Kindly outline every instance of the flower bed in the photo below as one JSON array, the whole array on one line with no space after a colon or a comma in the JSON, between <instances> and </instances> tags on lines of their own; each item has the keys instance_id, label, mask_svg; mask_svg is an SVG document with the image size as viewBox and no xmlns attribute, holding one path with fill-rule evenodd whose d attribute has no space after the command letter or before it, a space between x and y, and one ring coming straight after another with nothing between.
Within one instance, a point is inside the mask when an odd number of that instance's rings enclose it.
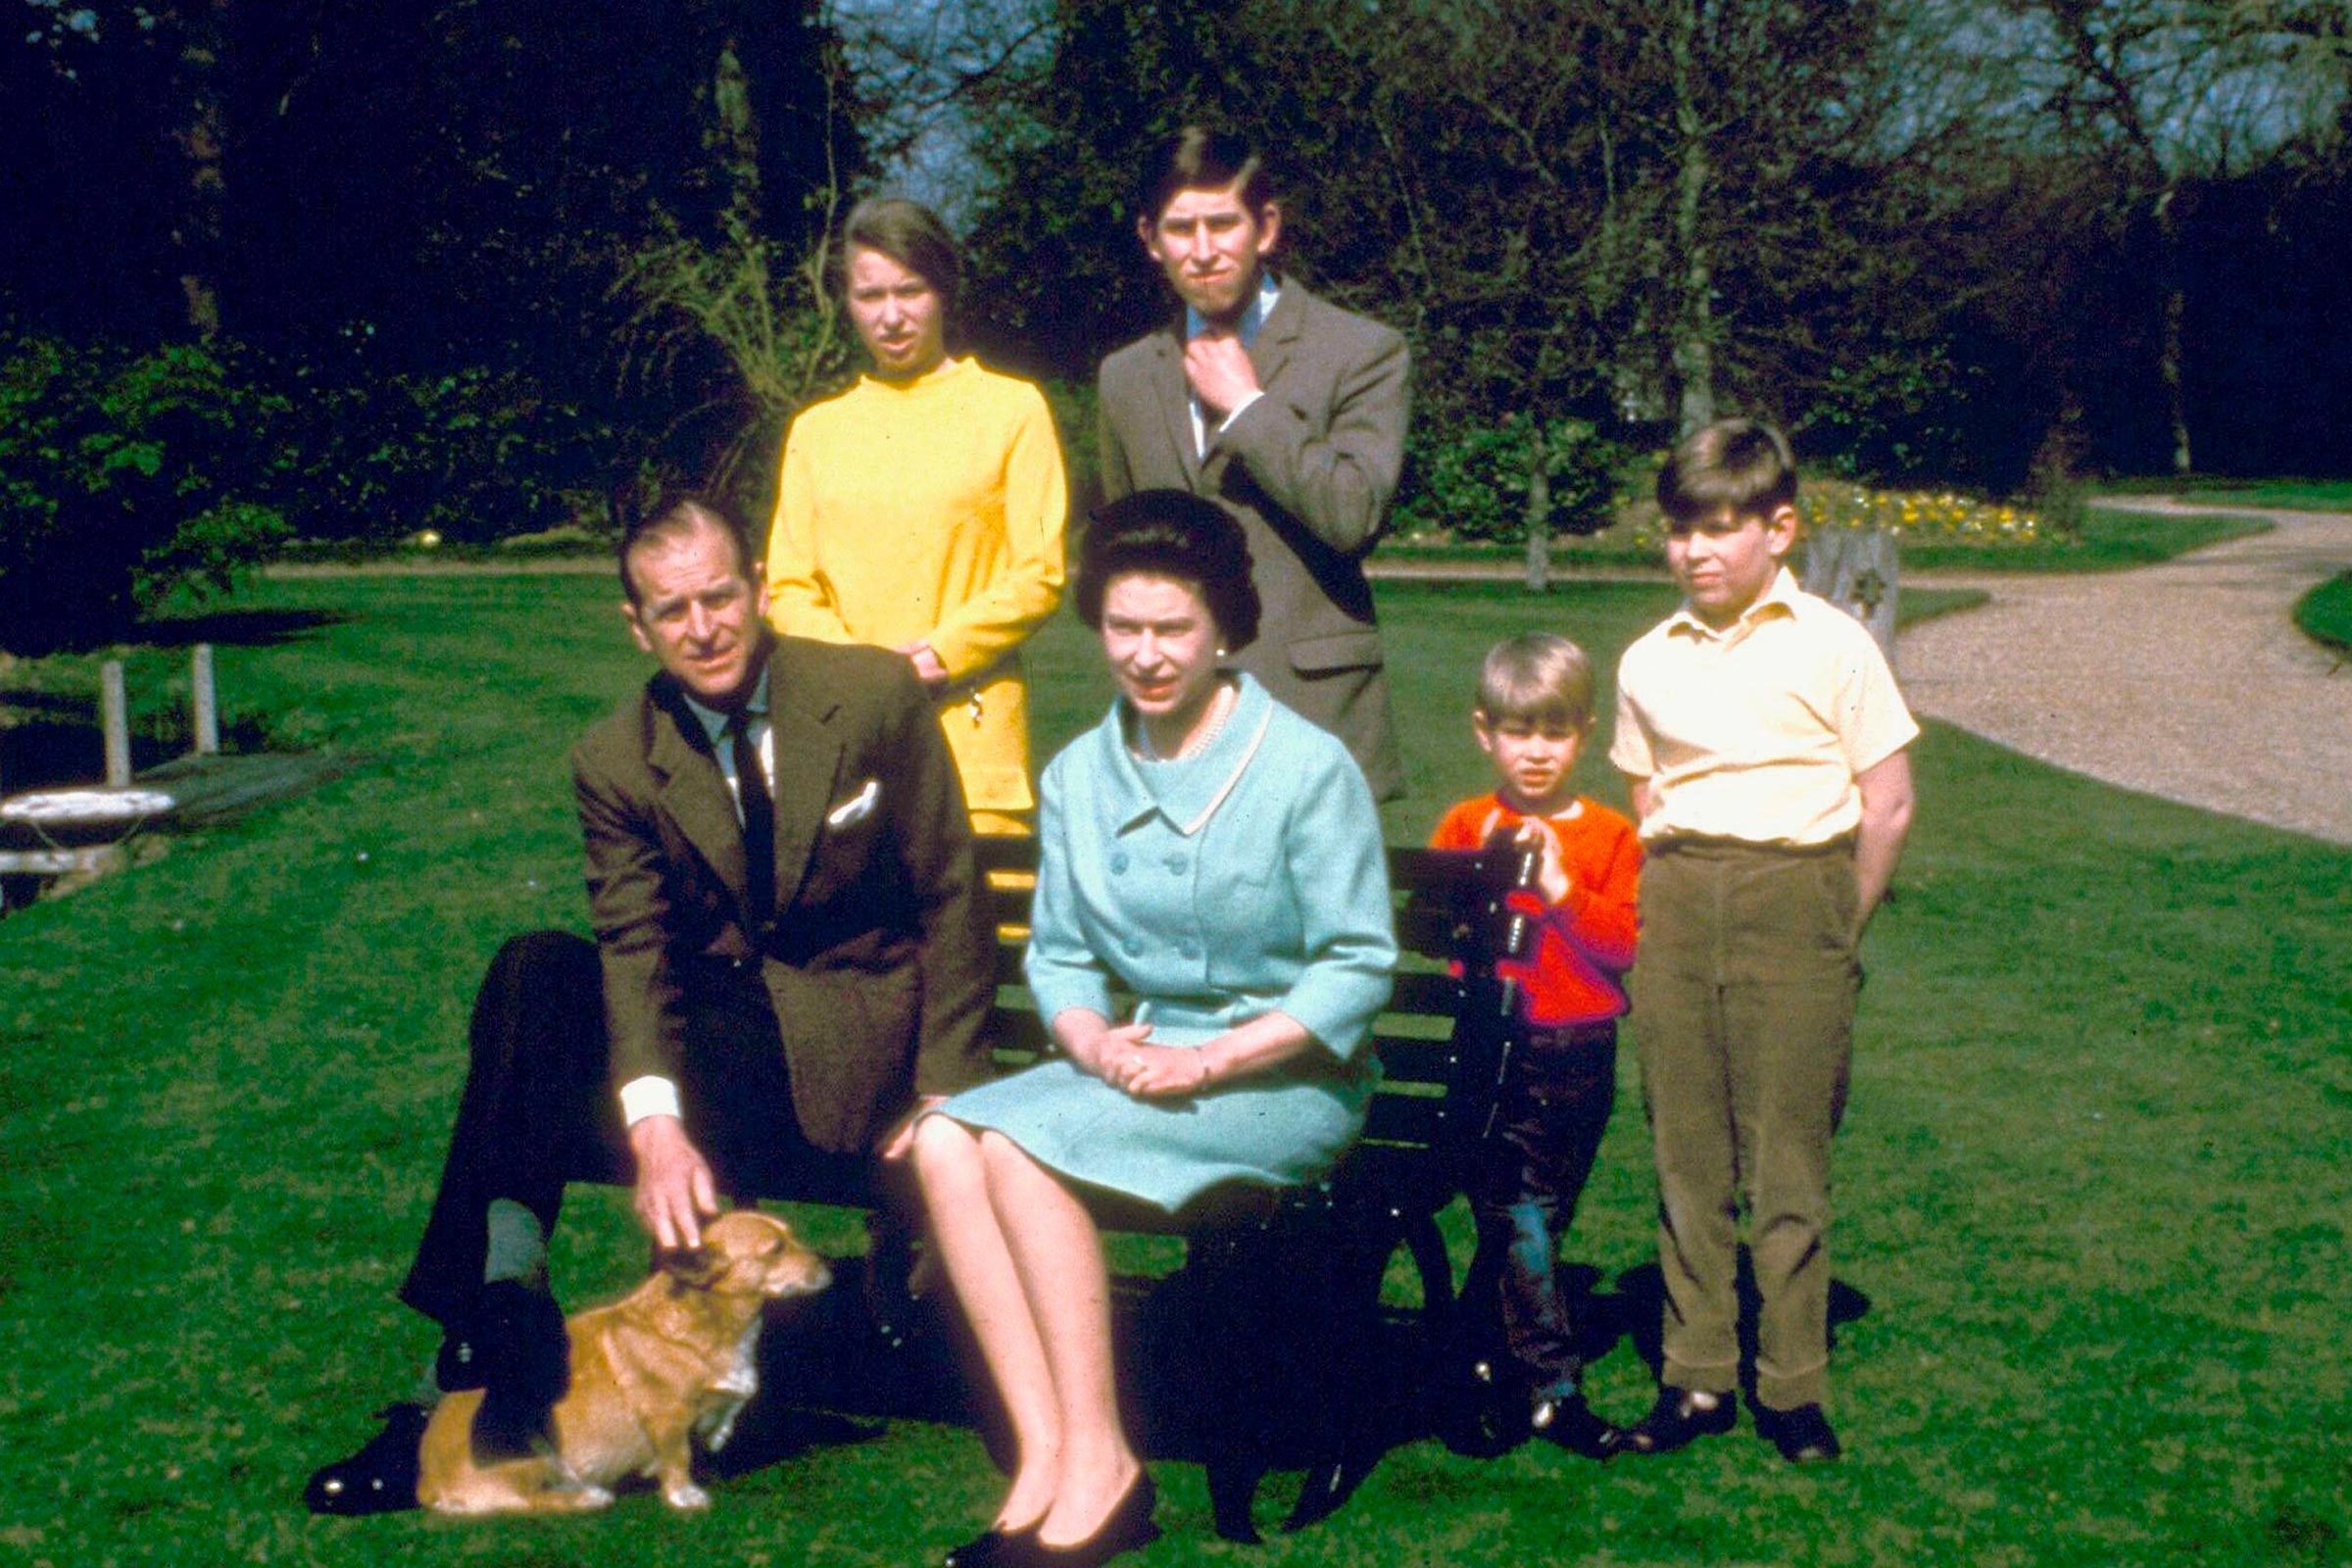
<instances>
[{"instance_id":1,"label":"flower bed","mask_svg":"<svg viewBox=\"0 0 2352 1568\"><path fill-rule=\"evenodd\" d=\"M2035 512L2014 504L1988 501L1953 491L1879 490L1844 480L1813 479L1802 484L1797 506L1808 529L1878 528L1894 533L1902 545L1905 561L1940 566L2029 566L2045 557L2054 562L2080 553L2082 542L2075 532L2055 527ZM1610 526L1587 537L1555 536L1549 554L1557 566L1662 564L1663 527L1654 502L1644 499L1621 507ZM1394 533L1382 546L1390 557L1477 560L1516 559L1522 547L1516 543L1491 544L1461 540L1447 530L1424 530Z\"/></svg>"},{"instance_id":2,"label":"flower bed","mask_svg":"<svg viewBox=\"0 0 2352 1568\"><path fill-rule=\"evenodd\" d=\"M2027 547L2041 543L2049 536L2039 517L2015 506L1989 502L1953 492L1875 490L1845 481L1825 481L1807 485L1799 495L1799 510L1809 527L1879 528L1894 532L1907 541L1997 547L2008 545Z\"/></svg>"}]
</instances>

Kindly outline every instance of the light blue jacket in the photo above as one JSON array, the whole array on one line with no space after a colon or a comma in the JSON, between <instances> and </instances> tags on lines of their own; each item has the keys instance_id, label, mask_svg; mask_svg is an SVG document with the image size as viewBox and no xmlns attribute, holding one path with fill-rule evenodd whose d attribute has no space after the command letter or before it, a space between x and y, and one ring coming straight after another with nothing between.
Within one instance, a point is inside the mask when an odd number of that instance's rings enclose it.
<instances>
[{"instance_id":1,"label":"light blue jacket","mask_svg":"<svg viewBox=\"0 0 2352 1568\"><path fill-rule=\"evenodd\" d=\"M1360 1048L1388 993L1396 955L1384 847L1367 784L1341 744L1285 708L1245 674L1238 703L1218 736L1198 758L1141 764L1128 752L1117 711L1067 747L1047 769L1041 790L1041 854L1026 972L1040 1013L1049 1019L1077 1006L1117 1020L1129 991L1156 1045L1195 1046L1276 1008L1298 1021L1326 1048L1185 1100L1134 1100L1059 1056L955 1097L941 1113L1006 1137L1045 1167L1072 1180L1124 1193L1172 1211L1228 1181L1284 1186L1327 1170L1358 1133L1379 1073L1377 1055Z\"/></svg>"},{"instance_id":2,"label":"light blue jacket","mask_svg":"<svg viewBox=\"0 0 2352 1568\"><path fill-rule=\"evenodd\" d=\"M1207 752L1178 763L1140 763L1128 750L1117 710L1059 754L1045 774L1040 824L1042 856L1026 972L1042 1017L1082 1006L1114 1018L1113 979L1142 998L1141 1013L1171 1039L1196 1030L1210 1034L1277 1008L1298 1021L1341 1061L1352 1057L1389 992L1396 956L1386 859L1377 813L1361 773L1339 742L1276 702L1254 678L1243 673L1238 704Z\"/></svg>"}]
</instances>

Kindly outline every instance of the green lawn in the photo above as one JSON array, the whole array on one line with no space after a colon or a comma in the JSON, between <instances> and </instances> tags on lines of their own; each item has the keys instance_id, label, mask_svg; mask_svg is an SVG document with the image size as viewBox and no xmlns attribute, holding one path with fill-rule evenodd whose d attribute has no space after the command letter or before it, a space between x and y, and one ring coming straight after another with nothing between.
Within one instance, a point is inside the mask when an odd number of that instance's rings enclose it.
<instances>
[{"instance_id":1,"label":"green lawn","mask_svg":"<svg viewBox=\"0 0 2352 1568\"><path fill-rule=\"evenodd\" d=\"M2294 614L2297 625L2308 635L2338 650L2352 652L2352 572L2344 572L2314 587L2297 604Z\"/></svg>"},{"instance_id":2,"label":"green lawn","mask_svg":"<svg viewBox=\"0 0 2352 1568\"><path fill-rule=\"evenodd\" d=\"M1956 570L2039 572L2114 570L2160 563L2200 547L2266 530L2267 522L2224 514L2175 514L2122 511L2093 501L2074 535L2052 537L2029 549L1984 546L1926 538L1905 540L1900 551L1901 565L1911 571Z\"/></svg>"},{"instance_id":3,"label":"green lawn","mask_svg":"<svg viewBox=\"0 0 2352 1568\"><path fill-rule=\"evenodd\" d=\"M2256 481L2212 479L2178 486L2156 483L2145 488L2171 489L2184 498L2223 505L2323 511L2352 511L2352 479L2317 480L2282 479Z\"/></svg>"},{"instance_id":4,"label":"green lawn","mask_svg":"<svg viewBox=\"0 0 2352 1568\"><path fill-rule=\"evenodd\" d=\"M2265 530L2262 520L2221 514L2176 514L2123 511L2093 500L2073 535L2047 535L2035 543L1988 545L1924 530L1901 539L1900 564L1905 571L2064 572L2113 570L2162 562L2202 546ZM1551 558L1555 572L1649 570L1665 573L1656 542L1639 535L1631 524L1622 522L1592 536L1555 542ZM1518 545L1410 545L1384 543L1376 559L1384 566L1485 564L1518 571L1524 554Z\"/></svg>"},{"instance_id":5,"label":"green lawn","mask_svg":"<svg viewBox=\"0 0 2352 1568\"><path fill-rule=\"evenodd\" d=\"M639 1494L599 1519L469 1525L425 1518L312 1519L294 1497L307 1469L349 1448L430 1354L432 1331L389 1300L422 1216L456 1095L470 989L502 935L582 919L564 745L639 676L600 578L528 576L277 581L250 592L216 632L225 700L257 727L355 756L360 765L313 795L171 848L160 860L0 921L1 1100L0 1562L74 1564L920 1564L982 1520L996 1478L968 1428L907 1420L719 1483L708 1516L682 1519ZM2345 1005L2352 993L2352 852L2105 789L1936 725L1917 749L1923 809L1895 905L1874 930L1852 1105L1839 1147L1838 1274L1860 1312L1839 1330L1838 1391L1847 1462L1796 1473L1746 1431L1668 1458L1596 1467L1540 1446L1477 1463L1423 1440L1393 1451L1338 1520L1256 1552L1211 1540L1198 1466L1161 1461L1165 1538L1140 1564L2213 1564L2343 1562L2352 1543L2344 1326L2352 1320ZM1574 586L1538 603L1509 587L1383 589L1414 798L1385 812L1392 838L1417 841L1449 798L1482 782L1462 713L1477 653L1501 633L1543 624L1585 639L1602 662L1672 603L1662 585ZM1630 1052L1623 1100L1568 1254L1619 1283L1649 1261L1652 1194ZM643 1256L617 1200L584 1194L557 1246L559 1286L577 1301L625 1282ZM1105 695L1083 633L1059 619L1033 663L1047 745L1092 720ZM1648 1371L1625 1343L1596 1369L1595 1402L1626 1419L1646 1405ZM132 685L159 684L180 654L139 652Z\"/></svg>"}]
</instances>

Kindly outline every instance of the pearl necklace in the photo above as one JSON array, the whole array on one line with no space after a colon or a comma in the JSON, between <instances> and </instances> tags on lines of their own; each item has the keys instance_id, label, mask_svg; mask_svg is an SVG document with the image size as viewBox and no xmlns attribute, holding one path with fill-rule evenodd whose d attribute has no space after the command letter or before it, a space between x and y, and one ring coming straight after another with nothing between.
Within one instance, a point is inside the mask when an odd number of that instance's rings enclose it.
<instances>
[{"instance_id":1,"label":"pearl necklace","mask_svg":"<svg viewBox=\"0 0 2352 1568\"><path fill-rule=\"evenodd\" d=\"M1137 730L1139 745L1134 749L1138 757L1147 761L1171 761L1187 760L1203 752L1218 738L1238 704L1238 687L1220 682L1206 717L1170 757L1161 757L1153 746L1148 727L1139 719Z\"/></svg>"}]
</instances>

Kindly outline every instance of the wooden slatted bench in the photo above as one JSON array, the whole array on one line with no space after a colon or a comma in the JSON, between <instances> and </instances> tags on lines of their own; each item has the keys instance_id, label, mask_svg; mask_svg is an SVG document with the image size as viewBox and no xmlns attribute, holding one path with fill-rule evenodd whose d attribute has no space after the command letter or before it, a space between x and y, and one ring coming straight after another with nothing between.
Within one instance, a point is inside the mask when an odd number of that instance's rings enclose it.
<instances>
[{"instance_id":1,"label":"wooden slatted bench","mask_svg":"<svg viewBox=\"0 0 2352 1568\"><path fill-rule=\"evenodd\" d=\"M1105 1228L1181 1236L1201 1281L1202 1311L1184 1320L1197 1331L1197 1353L1178 1361L1198 1368L1200 1406L1228 1416L1208 1450L1208 1479L1220 1535L1255 1541L1250 1502L1275 1454L1274 1405L1287 1401L1307 1413L1305 1479L1284 1528L1299 1529L1338 1508L1380 1455L1366 1396L1385 1376L1375 1361L1384 1277L1401 1250L1419 1278L1418 1333L1427 1372L1451 1342L1455 1297L1452 1268L1436 1217L1460 1193L1467 1151L1488 1129L1510 1038L1516 993L1494 967L1525 941L1524 925L1504 909L1504 896L1533 875L1529 857L1395 848L1389 855L1401 960L1392 999L1372 1033L1385 1076L1362 1137L1326 1179L1298 1189L1227 1188L1173 1217L1140 1204L1098 1205ZM1017 1068L1051 1049L1045 1021L1033 1011L1021 972L1035 840L979 840L1001 938L993 1037L1001 1064ZM1268 1392L1280 1383L1298 1387L1306 1397L1279 1402Z\"/></svg>"},{"instance_id":2,"label":"wooden slatted bench","mask_svg":"<svg viewBox=\"0 0 2352 1568\"><path fill-rule=\"evenodd\" d=\"M1181 1309L1151 1318L1152 1364L1186 1369L1172 1398L1217 1422L1203 1437L1208 1483L1220 1535L1253 1542L1252 1503L1279 1452L1304 1458L1302 1485L1283 1528L1301 1529L1339 1508L1384 1451L1378 1417L1399 1381L1441 1375L1440 1358L1454 1345L1454 1275L1437 1217L1460 1192L1468 1150L1488 1130L1510 1039L1516 988L1496 975L1496 959L1522 950L1525 926L1504 908L1505 894L1533 879L1533 857L1396 848L1388 852L1400 960L1392 999L1372 1032L1385 1075L1362 1136L1325 1180L1281 1190L1233 1183L1174 1217L1136 1202L1092 1202L1104 1230L1182 1238L1189 1294ZM989 1026L1000 1066L1017 1070L1053 1047L1026 990L1022 968L1037 841L990 838L976 843L999 937L996 1004ZM905 1232L895 1224L877 1226L865 1275L868 1309L884 1343L905 1343L925 1309L906 1297ZM888 1206L868 1163L833 1161L796 1176L792 1189L737 1196L872 1209ZM1383 1284L1399 1254L1418 1281L1418 1303L1405 1312L1417 1360L1384 1366Z\"/></svg>"}]
</instances>

